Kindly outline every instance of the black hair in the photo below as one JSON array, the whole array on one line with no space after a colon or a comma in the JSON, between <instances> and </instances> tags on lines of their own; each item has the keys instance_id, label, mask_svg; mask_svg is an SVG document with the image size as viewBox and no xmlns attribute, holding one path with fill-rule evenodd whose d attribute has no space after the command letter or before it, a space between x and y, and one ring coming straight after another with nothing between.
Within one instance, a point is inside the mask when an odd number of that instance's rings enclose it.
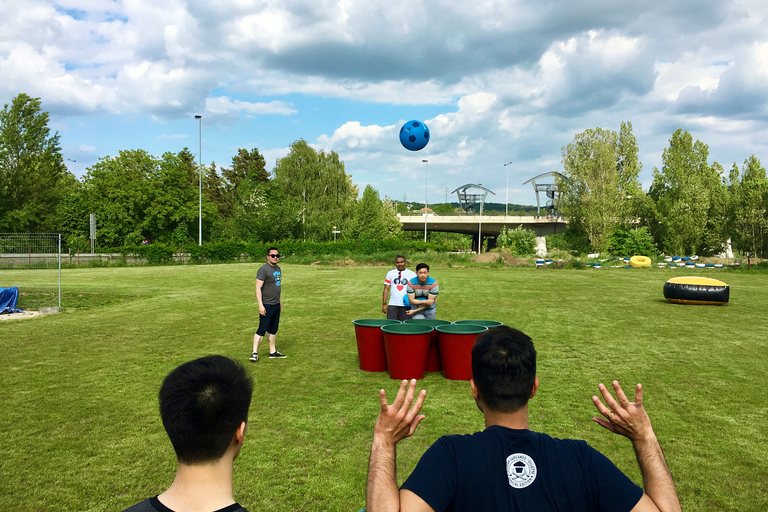
<instances>
[{"instance_id":1,"label":"black hair","mask_svg":"<svg viewBox=\"0 0 768 512\"><path fill-rule=\"evenodd\" d=\"M417 273L420 269L425 268L429 271L429 265L425 263L418 263L416 267L416 271Z\"/></svg>"},{"instance_id":2,"label":"black hair","mask_svg":"<svg viewBox=\"0 0 768 512\"><path fill-rule=\"evenodd\" d=\"M267 250L266 254L269 255L269 254L272 250L276 250L279 254L279 249L276 247L269 247Z\"/></svg>"},{"instance_id":3,"label":"black hair","mask_svg":"<svg viewBox=\"0 0 768 512\"><path fill-rule=\"evenodd\" d=\"M253 389L253 382L243 366L224 356L212 355L184 363L172 371L165 379L159 392L159 403L162 422L176 453L179 462L191 465L217 461L224 455L241 423L247 420Z\"/></svg>"},{"instance_id":4,"label":"black hair","mask_svg":"<svg viewBox=\"0 0 768 512\"><path fill-rule=\"evenodd\" d=\"M396 255L395 260L396 261L401 258L406 261L407 261L406 257L402 255L398 255L400 254Z\"/></svg>"},{"instance_id":5,"label":"black hair","mask_svg":"<svg viewBox=\"0 0 768 512\"><path fill-rule=\"evenodd\" d=\"M518 330L505 326L498 326L479 335L472 350L472 364L473 380L484 403L492 410L507 413L515 412L527 404L533 389L536 375L536 352L530 337Z\"/></svg>"}]
</instances>

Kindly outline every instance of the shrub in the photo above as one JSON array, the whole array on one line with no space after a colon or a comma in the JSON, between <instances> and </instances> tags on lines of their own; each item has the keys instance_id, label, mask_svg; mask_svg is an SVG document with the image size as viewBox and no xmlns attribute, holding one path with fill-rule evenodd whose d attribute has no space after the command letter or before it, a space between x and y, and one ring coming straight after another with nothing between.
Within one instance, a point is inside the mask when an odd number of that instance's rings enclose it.
<instances>
[{"instance_id":1,"label":"shrub","mask_svg":"<svg viewBox=\"0 0 768 512\"><path fill-rule=\"evenodd\" d=\"M519 225L515 230L508 230L504 228L497 238L497 246L508 248L513 254L533 254L536 244L536 236L534 232L529 230L524 229Z\"/></svg>"},{"instance_id":2,"label":"shrub","mask_svg":"<svg viewBox=\"0 0 768 512\"><path fill-rule=\"evenodd\" d=\"M628 229L620 228L616 229L611 238L609 245L609 250L612 254L624 256L641 255L652 257L658 255L658 250L646 226L638 229Z\"/></svg>"}]
</instances>

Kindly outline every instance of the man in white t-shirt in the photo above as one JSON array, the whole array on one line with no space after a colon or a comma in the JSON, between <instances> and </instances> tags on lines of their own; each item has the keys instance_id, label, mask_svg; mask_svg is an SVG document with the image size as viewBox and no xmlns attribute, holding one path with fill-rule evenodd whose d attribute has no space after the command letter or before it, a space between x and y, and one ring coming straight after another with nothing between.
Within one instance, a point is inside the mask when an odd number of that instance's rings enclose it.
<instances>
[{"instance_id":1,"label":"man in white t-shirt","mask_svg":"<svg viewBox=\"0 0 768 512\"><path fill-rule=\"evenodd\" d=\"M382 300L382 312L386 314L388 319L394 319L402 321L409 318L407 312L410 308L407 298L406 291L409 280L418 276L413 271L406 269L406 258L401 255L397 255L395 261L396 268L390 271L386 274Z\"/></svg>"}]
</instances>

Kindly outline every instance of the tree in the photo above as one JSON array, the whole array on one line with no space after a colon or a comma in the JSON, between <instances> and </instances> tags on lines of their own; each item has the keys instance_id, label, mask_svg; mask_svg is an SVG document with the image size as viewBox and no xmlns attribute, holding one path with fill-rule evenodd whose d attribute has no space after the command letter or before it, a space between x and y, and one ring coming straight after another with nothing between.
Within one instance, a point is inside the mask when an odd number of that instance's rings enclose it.
<instances>
[{"instance_id":1,"label":"tree","mask_svg":"<svg viewBox=\"0 0 768 512\"><path fill-rule=\"evenodd\" d=\"M594 251L602 252L608 248L612 234L618 226L632 222L634 213L631 209L630 196L639 194L641 190L637 177L641 166L637 159L637 145L629 123L622 123L620 136L614 131L605 130L601 128L589 129L575 136L574 141L562 149L565 178L559 182L561 193L560 211L570 220L569 230L584 232Z\"/></svg>"},{"instance_id":2,"label":"tree","mask_svg":"<svg viewBox=\"0 0 768 512\"><path fill-rule=\"evenodd\" d=\"M336 153L317 152L303 140L298 140L292 144L288 155L278 161L274 171L274 182L282 194L281 201L286 214L293 214L300 225L299 237L305 240L320 241L331 239L333 225L345 232L350 227L358 190L345 171L344 164Z\"/></svg>"},{"instance_id":3,"label":"tree","mask_svg":"<svg viewBox=\"0 0 768 512\"><path fill-rule=\"evenodd\" d=\"M59 203L75 186L75 177L68 173L60 153L58 132L51 135L48 126L48 113L41 110L40 100L21 93L0 111L0 231L52 231L56 229L58 220L56 213Z\"/></svg>"},{"instance_id":4,"label":"tree","mask_svg":"<svg viewBox=\"0 0 768 512\"><path fill-rule=\"evenodd\" d=\"M95 213L97 218L99 246L114 246L139 244L144 239L167 243L181 243L195 239L189 233L195 233L199 217L198 178L186 151L175 154L167 152L160 158L154 157L142 150L121 151L117 157L105 157L89 168L82 187L82 199L69 201L81 213ZM205 199L203 205L204 237L209 238L212 224L217 214L215 206Z\"/></svg>"},{"instance_id":5,"label":"tree","mask_svg":"<svg viewBox=\"0 0 768 512\"><path fill-rule=\"evenodd\" d=\"M698 140L694 143L691 134L678 128L670 140L670 146L664 150L662 157L663 166L661 170L654 168L654 180L649 192L653 205L651 226L658 243L666 252L680 254L711 253L721 251L724 240L724 202L725 185L720 174L722 168L716 163L711 166L707 163L708 146Z\"/></svg>"},{"instance_id":6,"label":"tree","mask_svg":"<svg viewBox=\"0 0 768 512\"><path fill-rule=\"evenodd\" d=\"M380 240L386 238L388 233L384 220L384 210L378 193L371 185L367 185L363 193L362 197L357 203L355 210L354 219L351 231L351 236L358 239L363 238L374 240Z\"/></svg>"},{"instance_id":7,"label":"tree","mask_svg":"<svg viewBox=\"0 0 768 512\"><path fill-rule=\"evenodd\" d=\"M768 256L768 180L765 169L753 154L745 161L740 175L738 166L734 164L729 177L730 185L729 226L733 236L733 244L736 249L744 252L748 251L757 256L762 257Z\"/></svg>"}]
</instances>

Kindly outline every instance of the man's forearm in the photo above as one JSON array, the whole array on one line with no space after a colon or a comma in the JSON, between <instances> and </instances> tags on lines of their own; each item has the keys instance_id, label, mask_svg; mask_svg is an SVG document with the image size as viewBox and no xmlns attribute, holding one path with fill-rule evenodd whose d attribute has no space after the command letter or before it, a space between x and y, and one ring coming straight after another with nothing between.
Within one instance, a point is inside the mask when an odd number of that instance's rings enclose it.
<instances>
[{"instance_id":1,"label":"man's forearm","mask_svg":"<svg viewBox=\"0 0 768 512\"><path fill-rule=\"evenodd\" d=\"M374 437L369 463L366 499L366 507L368 512L394 512L399 511L400 505L396 477L396 453L395 444L378 440Z\"/></svg>"},{"instance_id":2,"label":"man's forearm","mask_svg":"<svg viewBox=\"0 0 768 512\"><path fill-rule=\"evenodd\" d=\"M661 512L681 512L681 508L673 479L658 441L656 435L652 432L641 439L633 440L633 446L642 475L644 491L650 497Z\"/></svg>"}]
</instances>

